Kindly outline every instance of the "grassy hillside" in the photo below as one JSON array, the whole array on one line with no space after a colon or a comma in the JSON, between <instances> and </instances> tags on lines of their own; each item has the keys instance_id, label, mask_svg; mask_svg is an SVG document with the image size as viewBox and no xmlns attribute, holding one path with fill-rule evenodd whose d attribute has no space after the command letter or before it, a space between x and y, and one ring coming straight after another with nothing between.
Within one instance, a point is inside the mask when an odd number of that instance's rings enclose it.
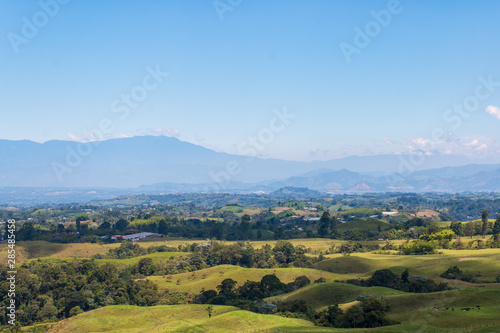
<instances>
[{"instance_id":1,"label":"grassy hillside","mask_svg":"<svg viewBox=\"0 0 500 333\"><path fill-rule=\"evenodd\" d=\"M89 258L96 254L105 254L109 249L118 247L120 244L108 244L76 243L66 244L52 243L44 241L23 241L16 243L16 248L17 262L22 262L31 259L46 257L70 258L74 257L81 258ZM0 262L7 262L7 243L0 244Z\"/></svg>"},{"instance_id":2,"label":"grassy hillside","mask_svg":"<svg viewBox=\"0 0 500 333\"><path fill-rule=\"evenodd\" d=\"M318 311L330 305L338 303L345 309L357 303L355 299L361 293L373 294L377 296L383 295L390 305L390 310L388 314L390 318L401 322L401 325L382 328L374 331L392 332L397 331L410 332L414 330L422 332L440 332L440 329L454 331L473 327L475 332L496 332L495 328L500 328L500 319L498 315L500 308L498 301L500 297L500 287L477 287L440 292L419 294L402 292L388 288L378 287L362 287L341 283L322 283L308 286L288 294L268 298L267 301L280 300L304 300ZM469 311L463 311L462 308L474 308Z\"/></svg>"},{"instance_id":3,"label":"grassy hillside","mask_svg":"<svg viewBox=\"0 0 500 333\"><path fill-rule=\"evenodd\" d=\"M363 287L345 283L332 282L334 283L322 283L310 285L287 294L269 298L267 300L271 301L276 300L286 300L290 301L297 300L304 300L315 309L319 310L330 305L348 303L355 301L358 296L364 293L378 296L385 295L383 296L406 294L405 292L383 287Z\"/></svg>"},{"instance_id":4,"label":"grassy hillside","mask_svg":"<svg viewBox=\"0 0 500 333\"><path fill-rule=\"evenodd\" d=\"M279 327L281 332L350 332L354 333L365 332L444 332L461 332L465 329L475 332L496 332L500 326L500 320L497 315L500 307L495 305L482 305L481 310L461 311L460 307L465 305L456 306L455 311L447 310L434 310L433 306L421 307L424 303L435 301L438 306L446 306L443 302L439 303L443 293L419 295L412 294L388 296L393 309L401 305L401 311L391 311L388 316L402 320L402 324L372 329L336 329L321 327L316 327L311 323L304 320L280 317L275 315L263 315L241 310L237 308L225 306L213 306L213 313L212 318L208 319L207 305L180 305L145 307L127 306L110 306L84 313L49 326L47 333L73 332L77 333L96 332L134 333L147 332L277 332ZM463 297L451 302L467 304L467 296L473 297L474 301L485 296L481 292L460 290ZM416 308L410 307L413 302Z\"/></svg>"},{"instance_id":5,"label":"grassy hillside","mask_svg":"<svg viewBox=\"0 0 500 333\"><path fill-rule=\"evenodd\" d=\"M110 306L81 314L75 317L64 320L54 325L47 331L51 333L74 332L74 333L99 332L133 333L146 332L242 332L273 330L292 328L303 328L306 332L313 324L305 320L285 318L279 316L256 314L233 307L221 306L213 306L213 317L209 319L206 309L207 305L174 305L170 306L141 307L131 306Z\"/></svg>"},{"instance_id":6,"label":"grassy hillside","mask_svg":"<svg viewBox=\"0 0 500 333\"><path fill-rule=\"evenodd\" d=\"M408 256L393 254L361 253L355 253L348 256L343 256L339 254L329 255L327 259L316 264L315 268L338 274L355 275L363 278L368 277L376 270L390 268L396 272L400 272L406 268L410 268L411 273L415 275L423 275L430 278L445 281L438 277L443 272L451 266L457 266L461 269L481 274L480 278L486 282L494 282L500 274L500 249L484 249L482 250L440 250L441 254L425 255L416 255Z\"/></svg>"},{"instance_id":7,"label":"grassy hillside","mask_svg":"<svg viewBox=\"0 0 500 333\"><path fill-rule=\"evenodd\" d=\"M475 288L458 289L442 292L422 294L404 294L385 297L391 307L389 314L390 318L413 324L419 323L425 325L443 328L458 329L483 326L500 327L500 318L498 315L500 308L498 301L500 298L500 287L473 287ZM475 308L470 311L461 311L463 307ZM491 330L488 332L493 332L496 330ZM479 305L480 309L475 307Z\"/></svg>"},{"instance_id":8,"label":"grassy hillside","mask_svg":"<svg viewBox=\"0 0 500 333\"><path fill-rule=\"evenodd\" d=\"M340 275L318 270L306 268L284 268L268 269L246 268L228 265L222 265L193 272L177 274L165 277L161 276L153 276L146 278L158 284L160 288L168 289L172 291L178 291L199 293L203 289L215 289L225 279L229 278L235 280L240 285L248 280L253 281L260 281L264 275L275 274L282 282L287 283L291 282L298 276L306 275L312 282L322 277L329 281L346 277Z\"/></svg>"}]
</instances>

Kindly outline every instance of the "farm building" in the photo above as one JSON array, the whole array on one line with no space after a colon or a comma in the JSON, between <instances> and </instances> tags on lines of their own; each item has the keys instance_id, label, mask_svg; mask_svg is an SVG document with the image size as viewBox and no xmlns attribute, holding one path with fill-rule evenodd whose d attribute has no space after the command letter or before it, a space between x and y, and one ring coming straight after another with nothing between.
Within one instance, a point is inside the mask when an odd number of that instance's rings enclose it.
<instances>
[{"instance_id":1,"label":"farm building","mask_svg":"<svg viewBox=\"0 0 500 333\"><path fill-rule=\"evenodd\" d=\"M137 241L142 239L157 238L163 237L164 235L156 233L146 232L140 232L142 233L138 233L127 235L122 237L124 240Z\"/></svg>"}]
</instances>

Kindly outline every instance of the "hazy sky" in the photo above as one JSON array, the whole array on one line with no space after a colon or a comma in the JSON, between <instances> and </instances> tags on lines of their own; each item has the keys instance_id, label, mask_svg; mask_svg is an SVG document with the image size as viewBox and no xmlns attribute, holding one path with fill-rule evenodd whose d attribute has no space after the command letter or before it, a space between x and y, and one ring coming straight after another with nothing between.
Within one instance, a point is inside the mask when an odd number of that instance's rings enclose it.
<instances>
[{"instance_id":1,"label":"hazy sky","mask_svg":"<svg viewBox=\"0 0 500 333\"><path fill-rule=\"evenodd\" d=\"M93 133L95 139L149 134L173 136L220 151L245 154L243 147L256 146L262 156L298 160L327 159L357 154L416 152L486 156L500 155L500 84L499 1L292 1L231 0L211 1L117 1L14 1L0 0L0 139L26 139L42 142L54 139L81 140Z\"/></svg>"}]
</instances>

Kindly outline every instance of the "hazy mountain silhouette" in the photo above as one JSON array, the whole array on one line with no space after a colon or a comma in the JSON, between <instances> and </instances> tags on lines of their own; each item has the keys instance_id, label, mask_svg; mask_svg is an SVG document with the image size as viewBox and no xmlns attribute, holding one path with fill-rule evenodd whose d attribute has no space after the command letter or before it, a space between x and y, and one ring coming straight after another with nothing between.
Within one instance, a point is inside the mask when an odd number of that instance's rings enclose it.
<instances>
[{"instance_id":1,"label":"hazy mountain silhouette","mask_svg":"<svg viewBox=\"0 0 500 333\"><path fill-rule=\"evenodd\" d=\"M163 188L185 188L191 192L201 188L207 191L225 189L263 189L276 190L286 186L303 187L325 191L355 188L381 191L388 190L387 182L381 174L401 170L405 172L409 169L403 161L409 156L398 155L355 156L327 161L302 162L256 158L221 153L171 137L159 136L141 136L130 138L114 139L91 143L53 140L42 144L26 140L20 141L0 140L0 186L21 187L38 187L133 188L143 185L145 191L150 184L158 190L163 187L157 184L164 183ZM455 182L462 182L455 188L482 187L473 181L463 182L460 177L471 177L479 172L486 172L485 176L496 178L495 165L469 165L472 161L462 156L436 155L427 157L420 169L447 168L414 172L405 177L405 186L423 188L437 188L436 179L446 178L445 186ZM219 183L215 187L209 183Z\"/></svg>"}]
</instances>

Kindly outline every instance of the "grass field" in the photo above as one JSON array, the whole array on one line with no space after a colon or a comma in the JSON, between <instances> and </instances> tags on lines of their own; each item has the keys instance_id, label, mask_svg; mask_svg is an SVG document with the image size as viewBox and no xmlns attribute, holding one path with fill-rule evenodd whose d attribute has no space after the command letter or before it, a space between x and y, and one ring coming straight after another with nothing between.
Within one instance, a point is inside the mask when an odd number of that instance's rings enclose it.
<instances>
[{"instance_id":1,"label":"grass field","mask_svg":"<svg viewBox=\"0 0 500 333\"><path fill-rule=\"evenodd\" d=\"M16 248L17 262L20 263L27 260L47 257L66 258L89 258L97 254L104 254L111 249L119 247L120 243L103 244L91 243L74 243L66 244L54 243L43 241L21 241L16 243ZM204 240L194 240L176 239L162 238L138 242L136 243L145 248L152 246L165 245L170 245L176 248L181 245L207 242ZM3 242L0 246L0 262L7 262L7 244Z\"/></svg>"},{"instance_id":2,"label":"grass field","mask_svg":"<svg viewBox=\"0 0 500 333\"><path fill-rule=\"evenodd\" d=\"M438 311L431 308L417 308L413 310L407 307L403 308L405 312L402 324L372 329L337 329L313 326L311 322L298 319L286 318L274 315L263 315L241 310L235 307L221 306L213 306L213 313L212 318L208 318L207 305L177 305L148 307L122 306L110 306L84 313L57 323L48 325L47 333L76 332L74 333L101 332L130 333L149 332L237 332L241 333L260 332L265 333L278 332L350 332L354 333L365 332L420 332L424 333L459 332L497 332L500 327L499 319L497 315L499 307L484 305L481 310L461 311L457 308L453 312L451 309ZM390 297L401 301L407 295ZM408 298L403 302L414 302L419 300ZM28 328L22 331L33 331ZM476 297L483 297L479 293ZM394 317L391 311L389 316Z\"/></svg>"},{"instance_id":3,"label":"grass field","mask_svg":"<svg viewBox=\"0 0 500 333\"><path fill-rule=\"evenodd\" d=\"M327 281L331 281L341 278L345 278L345 276L309 268L283 268L267 269L249 268L227 265L222 265L193 272L177 274L168 276L153 276L146 278L158 284L160 288L172 291L177 291L198 293L203 289L207 290L211 289L215 290L217 286L225 279L229 278L237 281L240 286L248 280L253 281L260 281L264 275L275 274L284 283L292 282L295 278L304 275L308 277L312 282L322 277Z\"/></svg>"},{"instance_id":4,"label":"grass field","mask_svg":"<svg viewBox=\"0 0 500 333\"><path fill-rule=\"evenodd\" d=\"M390 268L397 272L401 271L408 267L413 275L423 275L430 278L440 280L439 275L451 266L457 266L461 269L481 274L480 280L487 282L494 282L500 274L500 249L484 249L482 250L439 250L443 253L428 255L416 255L408 256L393 254L361 253L355 253L348 256L343 256L339 254L329 255L327 259L315 265L315 268L339 274L354 274L362 278L370 276L374 271L379 269ZM468 286L466 283L461 285Z\"/></svg>"},{"instance_id":5,"label":"grass field","mask_svg":"<svg viewBox=\"0 0 500 333\"><path fill-rule=\"evenodd\" d=\"M338 226L338 231L343 232L357 228L361 231L371 231L376 232L379 230L384 231L392 226L388 223L381 220L354 220L356 221L351 221L344 223L340 223Z\"/></svg>"},{"instance_id":6,"label":"grass field","mask_svg":"<svg viewBox=\"0 0 500 333\"><path fill-rule=\"evenodd\" d=\"M363 287L345 283L334 282L330 283L323 283L313 284L284 295L277 296L266 299L270 301L277 300L286 300L290 301L297 300L304 300L316 310L320 310L330 305L337 304L351 303L355 301L358 296L364 293L367 294L372 294L376 296L384 296L406 294L405 292L383 287Z\"/></svg>"},{"instance_id":7,"label":"grass field","mask_svg":"<svg viewBox=\"0 0 500 333\"><path fill-rule=\"evenodd\" d=\"M52 326L47 332L52 333L72 332L76 333L99 332L128 332L133 333L148 332L264 332L272 330L292 328L303 328L305 333L308 328L312 328L313 324L305 320L285 318L273 315L263 315L241 310L235 307L221 306L213 306L212 318L208 319L207 305L172 305L168 306L140 307L134 306L110 306L81 314L75 317L64 320Z\"/></svg>"},{"instance_id":8,"label":"grass field","mask_svg":"<svg viewBox=\"0 0 500 333\"><path fill-rule=\"evenodd\" d=\"M498 315L500 308L498 301L500 298L500 287L473 287L475 288L459 289L441 292L422 294L409 294L389 296L386 298L391 307L389 317L396 320L416 323L425 321L427 325L444 328L451 328L458 329L477 325L500 326L500 318ZM479 304L480 308L469 311L462 311L461 308L465 307L476 308Z\"/></svg>"},{"instance_id":9,"label":"grass field","mask_svg":"<svg viewBox=\"0 0 500 333\"><path fill-rule=\"evenodd\" d=\"M43 241L23 241L16 243L16 250L17 262L22 262L31 259L46 257L70 258L74 257L81 258L89 258L96 254L105 254L109 249L118 247L120 244L103 244L81 243L62 244ZM7 243L0 244L0 262L7 262Z\"/></svg>"}]
</instances>

